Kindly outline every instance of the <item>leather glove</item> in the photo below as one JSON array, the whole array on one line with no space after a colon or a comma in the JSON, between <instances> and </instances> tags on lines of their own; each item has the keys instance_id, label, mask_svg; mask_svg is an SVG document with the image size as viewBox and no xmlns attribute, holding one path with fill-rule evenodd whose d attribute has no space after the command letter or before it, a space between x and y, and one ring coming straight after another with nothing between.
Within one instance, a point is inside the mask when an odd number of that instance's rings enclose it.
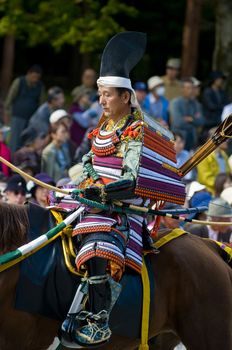
<instances>
[{"instance_id":1,"label":"leather glove","mask_svg":"<svg viewBox=\"0 0 232 350\"><path fill-rule=\"evenodd\" d=\"M121 179L123 180L118 180L114 182L108 184L104 186L104 189L106 196L107 199L112 200L128 199L132 197L133 197L133 191L135 186L135 182L134 180L126 179Z\"/></svg>"},{"instance_id":2,"label":"leather glove","mask_svg":"<svg viewBox=\"0 0 232 350\"><path fill-rule=\"evenodd\" d=\"M92 187L89 187L83 190L83 192L82 192L85 198L88 199L99 202L103 201L102 200L101 196L102 192L101 187L94 186L90 186Z\"/></svg>"}]
</instances>

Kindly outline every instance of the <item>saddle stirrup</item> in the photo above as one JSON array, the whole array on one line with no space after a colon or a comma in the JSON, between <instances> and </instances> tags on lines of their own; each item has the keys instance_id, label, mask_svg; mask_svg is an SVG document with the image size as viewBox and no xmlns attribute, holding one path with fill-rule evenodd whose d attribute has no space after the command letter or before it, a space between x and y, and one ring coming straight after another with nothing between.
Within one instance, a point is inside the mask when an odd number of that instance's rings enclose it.
<instances>
[{"instance_id":1,"label":"saddle stirrup","mask_svg":"<svg viewBox=\"0 0 232 350\"><path fill-rule=\"evenodd\" d=\"M109 316L112 309L121 291L121 285L113 280L109 275L104 275L100 276L93 276L88 279L89 285L90 305L92 298L91 312L86 317L87 323L83 326L77 329L76 336L76 342L81 345L86 346L91 346L102 345L110 339L111 335L111 331L108 324L109 320Z\"/></svg>"},{"instance_id":2,"label":"saddle stirrup","mask_svg":"<svg viewBox=\"0 0 232 350\"><path fill-rule=\"evenodd\" d=\"M86 280L85 280L83 281L82 281L77 290L72 303L69 310L65 320L63 322L59 331L59 337L62 345L67 347L74 348L80 348L83 346L79 346L74 342L73 335L74 331L75 333L78 326L77 316L84 308L84 306L87 298L88 292L88 284Z\"/></svg>"}]
</instances>

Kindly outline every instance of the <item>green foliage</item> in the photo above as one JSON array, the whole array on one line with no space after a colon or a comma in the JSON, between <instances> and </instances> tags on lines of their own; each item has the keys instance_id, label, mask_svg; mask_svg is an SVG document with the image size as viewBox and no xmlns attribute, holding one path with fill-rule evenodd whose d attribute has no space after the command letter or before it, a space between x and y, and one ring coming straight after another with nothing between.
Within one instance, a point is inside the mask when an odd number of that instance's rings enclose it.
<instances>
[{"instance_id":1,"label":"green foliage","mask_svg":"<svg viewBox=\"0 0 232 350\"><path fill-rule=\"evenodd\" d=\"M138 12L133 6L129 6L123 3L119 0L109 0L107 1L95 0L16 0L0 0L0 12L2 18L0 22L0 35L14 34L16 37L26 39L29 46L34 46L41 43L50 43L54 48L59 49L65 44L73 45L79 44L81 53L93 52L102 47L109 37L118 32L126 29L119 24L115 18L121 14L132 17L136 16Z\"/></svg>"}]
</instances>

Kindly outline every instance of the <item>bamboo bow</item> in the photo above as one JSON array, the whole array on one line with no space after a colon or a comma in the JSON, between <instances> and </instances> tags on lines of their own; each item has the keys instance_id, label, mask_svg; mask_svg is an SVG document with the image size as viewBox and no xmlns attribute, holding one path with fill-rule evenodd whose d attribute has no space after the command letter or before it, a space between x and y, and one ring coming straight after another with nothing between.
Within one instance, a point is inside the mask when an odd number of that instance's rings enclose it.
<instances>
[{"instance_id":1,"label":"bamboo bow","mask_svg":"<svg viewBox=\"0 0 232 350\"><path fill-rule=\"evenodd\" d=\"M182 178L184 176L189 172L196 166L204 159L209 155L220 145L228 138L232 138L232 114L230 114L219 126L211 137L207 140L205 144L198 149L189 160L188 160L179 168L179 172Z\"/></svg>"}]
</instances>

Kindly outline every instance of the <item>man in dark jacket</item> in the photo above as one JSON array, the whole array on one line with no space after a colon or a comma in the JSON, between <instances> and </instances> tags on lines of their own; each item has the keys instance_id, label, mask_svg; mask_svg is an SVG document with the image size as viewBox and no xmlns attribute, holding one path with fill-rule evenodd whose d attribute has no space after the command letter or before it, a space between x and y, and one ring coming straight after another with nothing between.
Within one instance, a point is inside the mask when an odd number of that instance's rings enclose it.
<instances>
[{"instance_id":1,"label":"man in dark jacket","mask_svg":"<svg viewBox=\"0 0 232 350\"><path fill-rule=\"evenodd\" d=\"M211 128L216 126L220 124L221 120L221 116L223 108L228 102L227 96L225 91L223 88L225 77L222 71L211 71L210 78L209 87L206 88L203 93L203 108L205 119L205 126L204 128L207 132Z\"/></svg>"},{"instance_id":2,"label":"man in dark jacket","mask_svg":"<svg viewBox=\"0 0 232 350\"><path fill-rule=\"evenodd\" d=\"M50 125L50 121L49 119L53 111L63 108L65 102L65 98L63 90L59 87L58 86L54 86L50 88L49 87L47 94L47 101L42 104L35 112L31 117L29 123L29 125L37 130L37 132L40 132L48 134L49 133Z\"/></svg>"},{"instance_id":3,"label":"man in dark jacket","mask_svg":"<svg viewBox=\"0 0 232 350\"><path fill-rule=\"evenodd\" d=\"M14 152L21 146L20 141L20 135L27 126L31 116L42 102L44 94L44 88L43 84L41 80L42 69L37 65L33 65L27 72L25 76L17 77L13 82L9 90L7 97L5 101L5 118L8 119L4 122L9 122L9 118L11 117L10 123L11 125L11 134L10 147L12 152Z\"/></svg>"},{"instance_id":4,"label":"man in dark jacket","mask_svg":"<svg viewBox=\"0 0 232 350\"><path fill-rule=\"evenodd\" d=\"M182 80L182 96L179 97L172 100L170 104L170 127L173 132L180 132L184 137L186 141L185 148L188 151L192 149L197 145L198 133L198 129L204 122L201 109L201 106L194 96L194 89L193 82L191 78L187 78Z\"/></svg>"}]
</instances>

